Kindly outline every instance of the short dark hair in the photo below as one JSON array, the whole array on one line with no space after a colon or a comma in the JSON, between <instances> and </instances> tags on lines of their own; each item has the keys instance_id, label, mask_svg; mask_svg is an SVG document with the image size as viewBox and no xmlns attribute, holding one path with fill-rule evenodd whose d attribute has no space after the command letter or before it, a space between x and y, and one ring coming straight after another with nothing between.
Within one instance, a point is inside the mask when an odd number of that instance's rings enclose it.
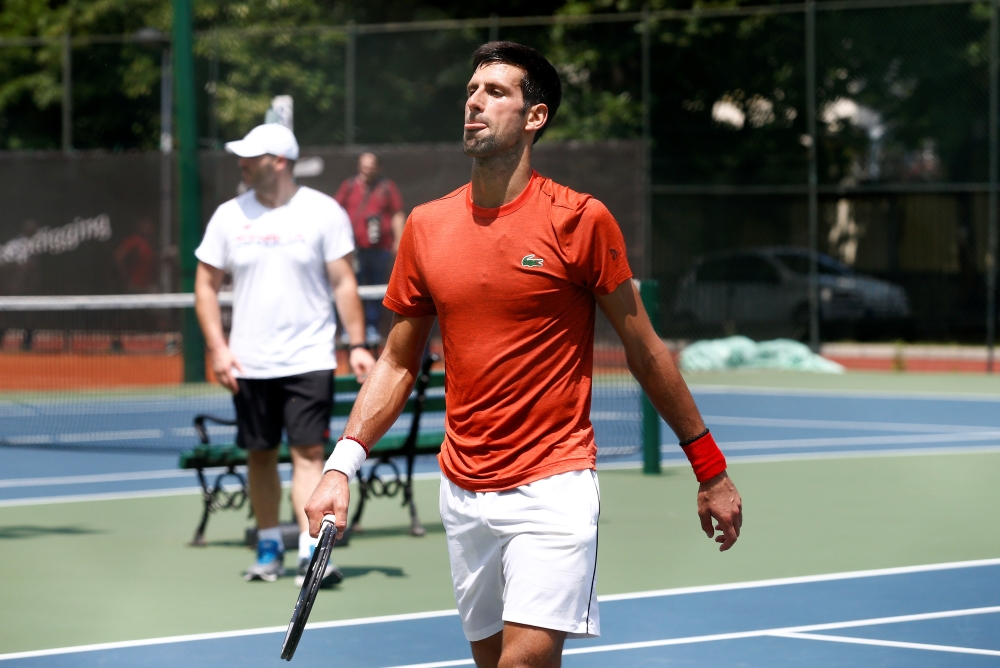
<instances>
[{"instance_id":1,"label":"short dark hair","mask_svg":"<svg viewBox=\"0 0 1000 668\"><path fill-rule=\"evenodd\" d=\"M494 41L480 45L473 54L473 67L474 71L487 64L500 63L518 67L526 71L521 83L525 112L535 104L546 104L549 112L546 122L535 134L534 143L539 140L556 114L561 101L561 83L558 73L552 64L539 52L531 47L508 41Z\"/></svg>"}]
</instances>

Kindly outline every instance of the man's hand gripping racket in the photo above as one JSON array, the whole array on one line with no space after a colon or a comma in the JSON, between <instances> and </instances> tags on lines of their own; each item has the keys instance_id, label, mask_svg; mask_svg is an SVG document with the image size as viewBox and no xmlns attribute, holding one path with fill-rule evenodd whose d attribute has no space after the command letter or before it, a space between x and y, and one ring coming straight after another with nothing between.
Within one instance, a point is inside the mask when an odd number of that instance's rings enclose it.
<instances>
[{"instance_id":1,"label":"man's hand gripping racket","mask_svg":"<svg viewBox=\"0 0 1000 668\"><path fill-rule=\"evenodd\" d=\"M281 651L281 658L290 662L293 656L307 621L321 583L326 565L328 561L337 535L336 518L332 515L326 515L323 519L319 536L319 543L313 553L306 577L294 608Z\"/></svg>"}]
</instances>

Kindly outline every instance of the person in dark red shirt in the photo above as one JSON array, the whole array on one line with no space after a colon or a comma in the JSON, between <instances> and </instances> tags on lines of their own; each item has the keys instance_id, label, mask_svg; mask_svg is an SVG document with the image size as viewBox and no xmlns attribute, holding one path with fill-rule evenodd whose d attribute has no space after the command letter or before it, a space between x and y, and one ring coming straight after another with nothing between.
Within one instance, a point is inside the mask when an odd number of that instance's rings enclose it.
<instances>
[{"instance_id":1,"label":"person in dark red shirt","mask_svg":"<svg viewBox=\"0 0 1000 668\"><path fill-rule=\"evenodd\" d=\"M115 262L125 278L129 292L138 293L155 292L157 287L156 280L156 254L153 244L155 232L155 226L149 218L142 218L138 223L136 231L130 235L118 246L113 255Z\"/></svg>"},{"instance_id":2,"label":"person in dark red shirt","mask_svg":"<svg viewBox=\"0 0 1000 668\"><path fill-rule=\"evenodd\" d=\"M344 180L334 198L346 209L351 221L355 237L357 268L356 273L359 285L380 285L385 283L397 252L405 221L402 200L395 182L379 175L380 167L377 156L372 153L364 153L359 157L358 175ZM381 314L381 306L377 301L369 300L365 302L365 317L367 324L366 338L369 344L377 343L379 339L378 325Z\"/></svg>"}]
</instances>

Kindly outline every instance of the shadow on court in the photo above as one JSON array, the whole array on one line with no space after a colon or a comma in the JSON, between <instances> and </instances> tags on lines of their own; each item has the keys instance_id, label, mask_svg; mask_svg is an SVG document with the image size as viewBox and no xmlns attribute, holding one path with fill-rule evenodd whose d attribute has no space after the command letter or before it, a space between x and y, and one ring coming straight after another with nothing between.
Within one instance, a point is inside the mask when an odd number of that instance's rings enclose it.
<instances>
[{"instance_id":1,"label":"shadow on court","mask_svg":"<svg viewBox=\"0 0 1000 668\"><path fill-rule=\"evenodd\" d=\"M377 566L363 567L346 567L340 567L345 579L358 577L362 577L371 573L380 573L387 577L394 578L400 578L407 577L406 573L402 568L396 567Z\"/></svg>"},{"instance_id":2,"label":"shadow on court","mask_svg":"<svg viewBox=\"0 0 1000 668\"><path fill-rule=\"evenodd\" d=\"M410 529L409 525L399 525L383 527L355 529L351 536L351 540L363 540L367 538L378 538L408 536L410 535ZM433 535L443 535L445 532L443 525L434 523L436 524L424 524L426 534Z\"/></svg>"},{"instance_id":3,"label":"shadow on court","mask_svg":"<svg viewBox=\"0 0 1000 668\"><path fill-rule=\"evenodd\" d=\"M247 545L245 540L237 539L223 539L219 540L207 540L204 546L198 546L193 549L218 548L237 548L249 551L251 548Z\"/></svg>"},{"instance_id":4,"label":"shadow on court","mask_svg":"<svg viewBox=\"0 0 1000 668\"><path fill-rule=\"evenodd\" d=\"M28 539L54 535L59 536L88 535L92 534L103 533L102 531L74 526L50 526L28 525L15 525L0 527L0 540L5 540Z\"/></svg>"}]
</instances>

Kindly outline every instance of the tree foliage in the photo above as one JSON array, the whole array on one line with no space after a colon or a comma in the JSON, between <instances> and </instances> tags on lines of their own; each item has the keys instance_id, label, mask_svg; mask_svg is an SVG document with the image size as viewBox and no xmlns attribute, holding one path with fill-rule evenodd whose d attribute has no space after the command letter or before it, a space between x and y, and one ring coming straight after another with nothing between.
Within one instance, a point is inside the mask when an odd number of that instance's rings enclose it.
<instances>
[{"instance_id":1,"label":"tree foliage","mask_svg":"<svg viewBox=\"0 0 1000 668\"><path fill-rule=\"evenodd\" d=\"M981 179L984 168L987 5L972 4L819 13L817 39L821 180L834 183L884 179ZM802 183L805 172L804 16L793 13L749 16L654 21L651 27L654 160L654 179L661 182ZM195 5L200 130L207 143L239 136L260 121L274 94L291 94L296 104L296 129L305 144L338 144L345 139L347 20L360 23L535 14L576 15L640 11L642 0L566 0L460 3L455 0L376 0L371 2L299 0L199 0ZM455 140L471 51L489 35L485 28L359 34L356 43L354 141L369 143ZM8 0L0 12L0 36L53 38L47 45L0 47L0 148L57 148L60 137L62 58L59 36L128 35L150 28L169 34L171 15L169 0L73 0L61 4L38 0ZM504 28L499 35L537 47L555 63L564 81L564 102L547 140L637 137L642 129L640 32L635 22ZM78 44L73 49L74 144L81 148L156 148L159 134L160 43ZM654 0L650 9L667 9L667 0ZM726 0L701 6L737 5Z\"/></svg>"}]
</instances>

